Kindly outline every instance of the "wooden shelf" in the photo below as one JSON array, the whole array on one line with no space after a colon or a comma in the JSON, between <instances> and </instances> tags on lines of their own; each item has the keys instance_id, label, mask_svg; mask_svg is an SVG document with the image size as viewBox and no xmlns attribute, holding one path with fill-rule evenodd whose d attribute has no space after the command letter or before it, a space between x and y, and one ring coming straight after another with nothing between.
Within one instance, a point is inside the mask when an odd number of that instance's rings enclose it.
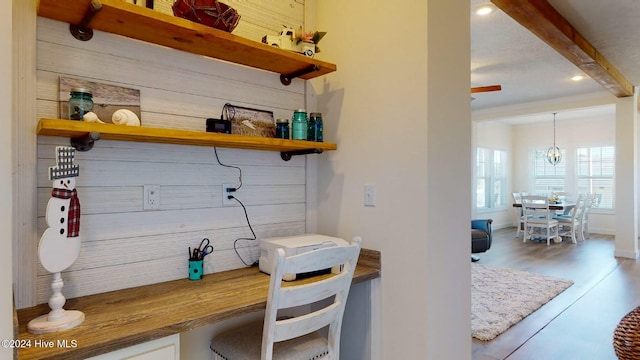
<instances>
[{"instance_id":1,"label":"wooden shelf","mask_svg":"<svg viewBox=\"0 0 640 360\"><path fill-rule=\"evenodd\" d=\"M286 152L303 150L318 149L324 151L337 149L337 145L333 143L304 141L240 135L215 133L199 131L182 130L146 127L122 126L110 124L86 123L88 122L57 119L40 119L37 130L38 135L78 138L84 137L93 132L101 134L99 139L129 141L204 146L215 146L229 148L237 148Z\"/></svg>"},{"instance_id":2,"label":"wooden shelf","mask_svg":"<svg viewBox=\"0 0 640 360\"><path fill-rule=\"evenodd\" d=\"M317 65L318 70L298 77L304 79L309 79L336 71L336 65L304 56L300 54L281 49L244 38L190 21L131 4L121 0L100 0L102 7L89 23L89 28L120 35L188 52L244 65L285 75L292 74ZM91 0L40 0L37 15L77 25L81 24L90 7Z\"/></svg>"}]
</instances>

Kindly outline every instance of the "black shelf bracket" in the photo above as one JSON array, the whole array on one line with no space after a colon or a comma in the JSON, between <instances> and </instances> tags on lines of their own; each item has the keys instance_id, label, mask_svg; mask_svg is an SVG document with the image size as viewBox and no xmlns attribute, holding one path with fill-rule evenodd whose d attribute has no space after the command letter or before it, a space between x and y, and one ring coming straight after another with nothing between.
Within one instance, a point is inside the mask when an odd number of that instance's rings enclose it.
<instances>
[{"instance_id":1,"label":"black shelf bracket","mask_svg":"<svg viewBox=\"0 0 640 360\"><path fill-rule=\"evenodd\" d=\"M323 153L323 149L315 148L313 149L295 150L293 151L281 152L281 156L282 160L287 161L289 161L292 157L293 156L300 155L315 154L319 154Z\"/></svg>"},{"instance_id":2,"label":"black shelf bracket","mask_svg":"<svg viewBox=\"0 0 640 360\"><path fill-rule=\"evenodd\" d=\"M97 0L92 0L88 10L81 21L78 25L70 24L69 29L72 35L77 39L82 41L86 41L90 40L93 36L93 30L88 27L96 14L102 9L102 4Z\"/></svg>"},{"instance_id":3,"label":"black shelf bracket","mask_svg":"<svg viewBox=\"0 0 640 360\"><path fill-rule=\"evenodd\" d=\"M89 132L83 136L70 139L70 143L72 147L73 147L78 151L86 152L92 149L94 145L95 141L99 140L101 136L99 132Z\"/></svg>"},{"instance_id":4,"label":"black shelf bracket","mask_svg":"<svg viewBox=\"0 0 640 360\"><path fill-rule=\"evenodd\" d=\"M311 65L306 68L297 71L289 74L281 74L280 76L280 80L282 84L286 86L290 85L293 78L299 77L315 71L319 71L321 66L317 65Z\"/></svg>"}]
</instances>

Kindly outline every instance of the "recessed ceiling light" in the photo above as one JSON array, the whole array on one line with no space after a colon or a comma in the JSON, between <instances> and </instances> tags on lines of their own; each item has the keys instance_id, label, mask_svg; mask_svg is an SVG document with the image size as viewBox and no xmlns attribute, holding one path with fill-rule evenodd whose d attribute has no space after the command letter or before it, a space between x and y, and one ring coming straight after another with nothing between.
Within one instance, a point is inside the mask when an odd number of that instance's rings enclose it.
<instances>
[{"instance_id":1,"label":"recessed ceiling light","mask_svg":"<svg viewBox=\"0 0 640 360\"><path fill-rule=\"evenodd\" d=\"M579 81L585 78L583 77L585 76L579 75L575 75L577 76L574 76L570 79L574 81Z\"/></svg>"},{"instance_id":2,"label":"recessed ceiling light","mask_svg":"<svg viewBox=\"0 0 640 360\"><path fill-rule=\"evenodd\" d=\"M489 14L493 11L493 9L492 7L487 5L488 6L483 6L479 8L476 10L476 14L481 16L485 16Z\"/></svg>"}]
</instances>

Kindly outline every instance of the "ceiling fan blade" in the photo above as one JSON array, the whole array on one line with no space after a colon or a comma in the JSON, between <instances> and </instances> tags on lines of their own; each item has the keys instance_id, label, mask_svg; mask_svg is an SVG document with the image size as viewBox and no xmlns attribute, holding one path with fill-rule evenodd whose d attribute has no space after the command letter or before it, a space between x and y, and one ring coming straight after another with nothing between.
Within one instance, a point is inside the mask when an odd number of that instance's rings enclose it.
<instances>
[{"instance_id":1,"label":"ceiling fan blade","mask_svg":"<svg viewBox=\"0 0 640 360\"><path fill-rule=\"evenodd\" d=\"M493 85L489 86L475 87L471 88L471 93L489 92L496 91L500 91L501 89L501 85Z\"/></svg>"}]
</instances>

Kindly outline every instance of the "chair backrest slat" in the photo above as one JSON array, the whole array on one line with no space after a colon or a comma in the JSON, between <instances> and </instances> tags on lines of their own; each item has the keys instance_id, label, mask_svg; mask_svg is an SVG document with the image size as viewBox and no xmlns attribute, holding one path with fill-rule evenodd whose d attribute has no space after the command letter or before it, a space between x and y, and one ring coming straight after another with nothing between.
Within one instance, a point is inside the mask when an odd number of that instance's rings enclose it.
<instances>
[{"instance_id":1,"label":"chair backrest slat","mask_svg":"<svg viewBox=\"0 0 640 360\"><path fill-rule=\"evenodd\" d=\"M341 310L341 304L335 304L335 303L330 306L314 312L315 321L309 321L300 317L282 320L277 323L274 330L273 341L276 342L288 340L300 336L300 334L307 334L311 332L316 331L333 322L336 318Z\"/></svg>"},{"instance_id":2,"label":"chair backrest slat","mask_svg":"<svg viewBox=\"0 0 640 360\"><path fill-rule=\"evenodd\" d=\"M307 304L322 300L336 294L339 290L344 288L347 284L351 282L351 278L349 278L348 273L343 271L342 273L312 284L292 287L285 287L281 289L282 295L279 305L280 308L289 308Z\"/></svg>"},{"instance_id":3,"label":"chair backrest slat","mask_svg":"<svg viewBox=\"0 0 640 360\"><path fill-rule=\"evenodd\" d=\"M549 202L548 198L544 196L532 195L522 196L522 205L525 215L532 216L538 216L545 215L545 216L549 214Z\"/></svg>"},{"instance_id":4,"label":"chair backrest slat","mask_svg":"<svg viewBox=\"0 0 640 360\"><path fill-rule=\"evenodd\" d=\"M313 255L309 255L309 252L293 256L290 256L284 264L283 272L286 274L308 273L317 270L325 269L334 267L334 266L343 264L349 260L353 254L355 247L350 250L346 250L344 246L335 246L318 249L323 251L316 251Z\"/></svg>"}]
</instances>

